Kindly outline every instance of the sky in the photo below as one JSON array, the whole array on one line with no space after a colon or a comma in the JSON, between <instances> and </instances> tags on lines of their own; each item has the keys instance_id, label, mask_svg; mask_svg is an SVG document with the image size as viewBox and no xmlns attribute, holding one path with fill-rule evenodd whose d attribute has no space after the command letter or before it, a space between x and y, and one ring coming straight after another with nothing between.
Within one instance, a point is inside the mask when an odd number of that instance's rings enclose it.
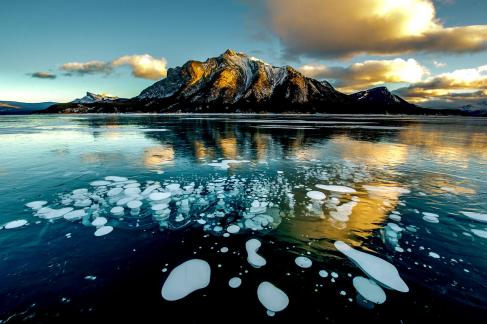
<instances>
[{"instance_id":1,"label":"sky","mask_svg":"<svg viewBox=\"0 0 487 324\"><path fill-rule=\"evenodd\" d=\"M53 0L0 1L0 99L29 102L53 101L66 102L83 96L87 91L125 97L135 97L145 88L165 76L167 68L182 65L189 59L202 60L219 55L229 48L255 56L276 66L291 65L310 77L329 81L341 91L348 93L384 85L407 100L426 106L454 107L487 99L487 1L478 0L205 0L158 1L154 0L122 1L102 0L68 1Z\"/></svg>"}]
</instances>

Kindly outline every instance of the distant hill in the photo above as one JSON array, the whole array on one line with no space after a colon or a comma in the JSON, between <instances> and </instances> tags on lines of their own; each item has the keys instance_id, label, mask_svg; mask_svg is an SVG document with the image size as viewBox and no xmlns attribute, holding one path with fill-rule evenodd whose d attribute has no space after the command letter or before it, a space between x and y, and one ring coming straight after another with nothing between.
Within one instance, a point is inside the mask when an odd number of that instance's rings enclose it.
<instances>
[{"instance_id":1,"label":"distant hill","mask_svg":"<svg viewBox=\"0 0 487 324\"><path fill-rule=\"evenodd\" d=\"M32 103L28 103L13 101L4 101L0 100L0 114L28 114L39 111L43 110L57 103L55 102L50 102Z\"/></svg>"},{"instance_id":2,"label":"distant hill","mask_svg":"<svg viewBox=\"0 0 487 324\"><path fill-rule=\"evenodd\" d=\"M89 92L87 92L85 96L81 98L73 100L71 103L80 104L88 104L104 102L112 102L121 99L115 96L111 96L106 94L97 94Z\"/></svg>"},{"instance_id":3,"label":"distant hill","mask_svg":"<svg viewBox=\"0 0 487 324\"><path fill-rule=\"evenodd\" d=\"M461 107L460 106L460 110L467 112L472 115L487 116L487 100L482 100L484 101L481 101L465 105Z\"/></svg>"},{"instance_id":4,"label":"distant hill","mask_svg":"<svg viewBox=\"0 0 487 324\"><path fill-rule=\"evenodd\" d=\"M417 112L423 112L425 109L410 103L396 95L391 93L386 87L378 87L358 92L350 95L351 98L356 102L358 106L363 107L367 111L371 112L376 111L390 113L403 113L404 111Z\"/></svg>"}]
</instances>

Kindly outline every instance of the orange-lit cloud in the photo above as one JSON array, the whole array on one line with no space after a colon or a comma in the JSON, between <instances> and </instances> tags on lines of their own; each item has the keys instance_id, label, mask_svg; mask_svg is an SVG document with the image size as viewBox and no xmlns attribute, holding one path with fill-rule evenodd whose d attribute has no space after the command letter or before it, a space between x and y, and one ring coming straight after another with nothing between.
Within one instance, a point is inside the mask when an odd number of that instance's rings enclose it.
<instances>
[{"instance_id":1,"label":"orange-lit cloud","mask_svg":"<svg viewBox=\"0 0 487 324\"><path fill-rule=\"evenodd\" d=\"M360 90L386 83L394 83L405 82L412 83L421 81L429 72L426 68L413 59L406 60L399 58L392 60L370 60L359 63L355 63L347 67L329 67L321 64L313 65L305 65L298 68L303 74L313 78L333 80L334 85L343 91L350 92Z\"/></svg>"},{"instance_id":2,"label":"orange-lit cloud","mask_svg":"<svg viewBox=\"0 0 487 324\"><path fill-rule=\"evenodd\" d=\"M360 54L370 54L387 55L414 52L436 52L461 53L481 51L487 48L487 25L478 25L445 27L437 17L433 0L322 0L265 0L265 11L270 30L280 39L288 56L305 55L315 57L349 57Z\"/></svg>"},{"instance_id":3,"label":"orange-lit cloud","mask_svg":"<svg viewBox=\"0 0 487 324\"><path fill-rule=\"evenodd\" d=\"M145 54L141 55L137 55L123 56L113 61L112 64L115 68L122 65L129 65L132 70L132 74L136 77L147 79L156 80L160 79L166 76L167 70L166 66L167 62L165 58L158 59L151 56L152 55Z\"/></svg>"},{"instance_id":4,"label":"orange-lit cloud","mask_svg":"<svg viewBox=\"0 0 487 324\"><path fill-rule=\"evenodd\" d=\"M414 83L407 87L396 90L395 93L411 101L418 102L424 102L434 100L456 101L467 100L471 101L487 99L487 64L476 68L455 70L454 72L444 73L430 77L420 82Z\"/></svg>"},{"instance_id":5,"label":"orange-lit cloud","mask_svg":"<svg viewBox=\"0 0 487 324\"><path fill-rule=\"evenodd\" d=\"M155 80L162 78L166 76L167 68L166 69L167 62L165 58L157 59L148 54L143 54L141 55L128 55L120 57L110 62L100 61L76 62L72 62L61 65L60 70L64 71L66 76L74 76L72 75L83 76L89 74L103 74L107 75L112 73L114 69L123 66L128 66L131 68L133 76L140 78Z\"/></svg>"}]
</instances>

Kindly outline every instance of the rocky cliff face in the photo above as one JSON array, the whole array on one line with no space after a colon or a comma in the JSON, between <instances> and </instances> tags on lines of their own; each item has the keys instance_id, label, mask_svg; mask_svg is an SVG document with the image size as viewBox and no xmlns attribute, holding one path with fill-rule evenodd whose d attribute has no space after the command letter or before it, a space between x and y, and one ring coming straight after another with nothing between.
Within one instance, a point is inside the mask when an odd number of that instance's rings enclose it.
<instances>
[{"instance_id":1,"label":"rocky cliff face","mask_svg":"<svg viewBox=\"0 0 487 324\"><path fill-rule=\"evenodd\" d=\"M317 112L324 111L326 107L339 106L350 104L350 99L345 95L337 91L328 82L321 82L306 77L291 67L276 67L242 53L229 50L215 58L210 58L204 62L190 61L180 67L168 69L167 77L144 90L135 99L142 102L147 106L163 106L164 110L177 111L211 112L215 111L242 112L275 111Z\"/></svg>"}]
</instances>

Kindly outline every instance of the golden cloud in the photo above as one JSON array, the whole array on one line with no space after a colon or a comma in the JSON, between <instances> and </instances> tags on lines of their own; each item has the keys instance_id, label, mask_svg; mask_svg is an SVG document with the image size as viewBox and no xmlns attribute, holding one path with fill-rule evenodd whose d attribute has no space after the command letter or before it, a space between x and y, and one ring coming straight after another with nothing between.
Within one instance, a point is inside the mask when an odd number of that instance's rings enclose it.
<instances>
[{"instance_id":1,"label":"golden cloud","mask_svg":"<svg viewBox=\"0 0 487 324\"><path fill-rule=\"evenodd\" d=\"M430 77L423 81L414 83L407 87L398 89L394 92L398 95L402 96L411 101L418 102L424 102L437 99L453 101L458 100L475 100L486 99L487 93L487 64L476 68L455 70L454 72L444 73Z\"/></svg>"},{"instance_id":2,"label":"golden cloud","mask_svg":"<svg viewBox=\"0 0 487 324\"><path fill-rule=\"evenodd\" d=\"M288 56L303 55L317 57L349 57L360 54L368 54L387 55L412 52L437 52L460 53L481 51L487 48L487 25L480 25L445 27L436 16L435 6L431 0L301 0L265 0L268 27L281 41Z\"/></svg>"},{"instance_id":3,"label":"golden cloud","mask_svg":"<svg viewBox=\"0 0 487 324\"><path fill-rule=\"evenodd\" d=\"M413 59L406 60L399 58L391 60L369 60L359 63L355 63L347 67L329 67L325 65L318 64L314 65L305 65L298 68L302 73L312 78L325 79L329 79L341 90L346 92L349 91L362 90L366 88L386 83L395 83L404 82L413 83L421 81L423 77L429 74L428 69Z\"/></svg>"},{"instance_id":4,"label":"golden cloud","mask_svg":"<svg viewBox=\"0 0 487 324\"><path fill-rule=\"evenodd\" d=\"M136 77L147 79L157 80L162 78L166 76L167 70L166 66L168 62L163 58L157 59L147 54L137 55L123 56L113 61L112 64L115 68L122 65L129 65L132 69L132 74Z\"/></svg>"},{"instance_id":5,"label":"golden cloud","mask_svg":"<svg viewBox=\"0 0 487 324\"><path fill-rule=\"evenodd\" d=\"M103 74L107 75L112 73L115 68L126 65L131 68L133 76L146 79L157 80L166 76L167 70L166 66L167 62L165 58L157 59L148 54L144 54L140 55L128 55L120 57L110 62L100 61L76 62L72 62L61 65L60 70L64 71L66 76L71 76L75 75L79 76L83 76L87 74Z\"/></svg>"}]
</instances>

